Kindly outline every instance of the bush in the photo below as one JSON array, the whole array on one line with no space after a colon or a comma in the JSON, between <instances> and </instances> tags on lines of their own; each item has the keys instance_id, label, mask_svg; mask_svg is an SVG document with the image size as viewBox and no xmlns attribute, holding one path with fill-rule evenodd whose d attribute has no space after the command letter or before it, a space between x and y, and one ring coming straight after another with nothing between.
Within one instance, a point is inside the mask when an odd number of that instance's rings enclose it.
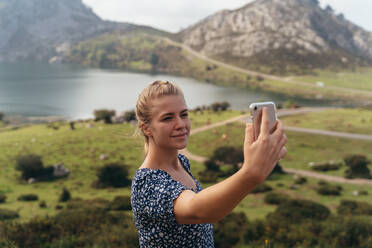
<instances>
[{"instance_id":1,"label":"bush","mask_svg":"<svg viewBox=\"0 0 372 248\"><path fill-rule=\"evenodd\" d=\"M344 160L345 164L349 167L346 171L345 173L345 177L350 178L365 178L369 179L372 178L370 172L370 171L367 166L370 162L364 155L350 155L344 158Z\"/></svg>"},{"instance_id":2,"label":"bush","mask_svg":"<svg viewBox=\"0 0 372 248\"><path fill-rule=\"evenodd\" d=\"M264 198L264 202L268 204L273 204L278 205L283 203L289 199L290 197L287 195L282 193L276 192L270 192L266 194Z\"/></svg>"},{"instance_id":3,"label":"bush","mask_svg":"<svg viewBox=\"0 0 372 248\"><path fill-rule=\"evenodd\" d=\"M249 243L253 241L261 239L264 236L265 232L265 223L261 220L257 220L255 221L246 225L246 229L243 236L245 243Z\"/></svg>"},{"instance_id":4,"label":"bush","mask_svg":"<svg viewBox=\"0 0 372 248\"><path fill-rule=\"evenodd\" d=\"M38 199L38 195L34 194L25 194L18 197L19 202L20 201L37 201Z\"/></svg>"},{"instance_id":5,"label":"bush","mask_svg":"<svg viewBox=\"0 0 372 248\"><path fill-rule=\"evenodd\" d=\"M244 213L235 213L233 212L220 221L213 226L215 227L214 236L215 247L218 248L232 247L240 241L242 234L243 236L242 227L247 225L248 221Z\"/></svg>"},{"instance_id":6,"label":"bush","mask_svg":"<svg viewBox=\"0 0 372 248\"><path fill-rule=\"evenodd\" d=\"M1 192L0 195L0 203L5 203L6 201L6 197L7 199L6 195L2 194Z\"/></svg>"},{"instance_id":7,"label":"bush","mask_svg":"<svg viewBox=\"0 0 372 248\"><path fill-rule=\"evenodd\" d=\"M113 201L109 204L109 209L112 210L116 210L127 211L132 210L131 205L131 200L129 196L116 196Z\"/></svg>"},{"instance_id":8,"label":"bush","mask_svg":"<svg viewBox=\"0 0 372 248\"><path fill-rule=\"evenodd\" d=\"M52 166L44 168L43 163L40 156L38 155L32 154L28 154L30 155L22 155L17 157L16 160L16 170L23 172L22 173L21 177L25 180L29 180L27 179L32 178L42 181L47 181L55 179L53 175L54 169Z\"/></svg>"},{"instance_id":9,"label":"bush","mask_svg":"<svg viewBox=\"0 0 372 248\"><path fill-rule=\"evenodd\" d=\"M324 172L332 170L338 170L341 166L341 164L323 163L325 164L320 164L312 166L311 169L317 171L322 171Z\"/></svg>"},{"instance_id":10,"label":"bush","mask_svg":"<svg viewBox=\"0 0 372 248\"><path fill-rule=\"evenodd\" d=\"M325 184L326 185L322 185L317 189L318 194L325 195L340 195L342 190L342 187L340 186Z\"/></svg>"},{"instance_id":11,"label":"bush","mask_svg":"<svg viewBox=\"0 0 372 248\"><path fill-rule=\"evenodd\" d=\"M55 216L41 219L37 218L21 223L10 223L6 225L4 234L10 241L15 242L16 247L66 247L121 247L132 248L139 247L137 232L132 217L128 214L115 211L111 211L101 208L95 208L95 200L84 201L80 200L80 205L73 209L66 208L62 210ZM61 246L61 243L69 245ZM68 205L75 200L71 200Z\"/></svg>"},{"instance_id":12,"label":"bush","mask_svg":"<svg viewBox=\"0 0 372 248\"><path fill-rule=\"evenodd\" d=\"M116 112L115 110L99 109L94 111L95 121L103 120L106 124L111 124L112 122L111 118L114 116L115 116Z\"/></svg>"},{"instance_id":13,"label":"bush","mask_svg":"<svg viewBox=\"0 0 372 248\"><path fill-rule=\"evenodd\" d=\"M5 116L5 114L1 112L0 113L0 121L3 121Z\"/></svg>"},{"instance_id":14,"label":"bush","mask_svg":"<svg viewBox=\"0 0 372 248\"><path fill-rule=\"evenodd\" d=\"M59 202L66 202L70 200L71 199L71 195L69 191L65 188L63 188L63 190L59 198Z\"/></svg>"},{"instance_id":15,"label":"bush","mask_svg":"<svg viewBox=\"0 0 372 248\"><path fill-rule=\"evenodd\" d=\"M255 194L258 193L260 193L267 192L272 190L272 187L264 183L263 183L259 185L250 192Z\"/></svg>"},{"instance_id":16,"label":"bush","mask_svg":"<svg viewBox=\"0 0 372 248\"><path fill-rule=\"evenodd\" d=\"M136 114L134 110L129 111L125 112L123 117L124 121L128 122L133 121L137 120L136 119Z\"/></svg>"},{"instance_id":17,"label":"bush","mask_svg":"<svg viewBox=\"0 0 372 248\"><path fill-rule=\"evenodd\" d=\"M33 154L29 154L31 155L26 155L17 157L16 162L16 170L18 170L22 172L22 178L26 180L30 178L37 178L43 171L43 164L40 156Z\"/></svg>"},{"instance_id":18,"label":"bush","mask_svg":"<svg viewBox=\"0 0 372 248\"><path fill-rule=\"evenodd\" d=\"M40 202L39 205L40 208L46 208L47 206L46 202L44 200Z\"/></svg>"},{"instance_id":19,"label":"bush","mask_svg":"<svg viewBox=\"0 0 372 248\"><path fill-rule=\"evenodd\" d=\"M19 216L19 215L16 211L5 209L0 209L0 221L8 220L18 218Z\"/></svg>"},{"instance_id":20,"label":"bush","mask_svg":"<svg viewBox=\"0 0 372 248\"><path fill-rule=\"evenodd\" d=\"M223 163L230 164L236 166L244 161L244 154L242 149L233 147L231 146L223 146L218 148L213 152L211 159L210 157L210 159L214 161L218 161Z\"/></svg>"},{"instance_id":21,"label":"bush","mask_svg":"<svg viewBox=\"0 0 372 248\"><path fill-rule=\"evenodd\" d=\"M342 200L340 204L337 209L337 213L339 214L348 215L372 215L372 205L366 202L362 202L347 200Z\"/></svg>"},{"instance_id":22,"label":"bush","mask_svg":"<svg viewBox=\"0 0 372 248\"><path fill-rule=\"evenodd\" d=\"M210 106L211 109L216 112L217 111L226 111L231 106L230 103L226 102L214 102L216 103L212 103Z\"/></svg>"},{"instance_id":23,"label":"bush","mask_svg":"<svg viewBox=\"0 0 372 248\"><path fill-rule=\"evenodd\" d=\"M216 172L220 171L220 168L218 164L213 160L208 160L204 162L204 164L206 168L207 171L212 171Z\"/></svg>"},{"instance_id":24,"label":"bush","mask_svg":"<svg viewBox=\"0 0 372 248\"><path fill-rule=\"evenodd\" d=\"M267 219L274 219L279 222L281 218L282 219L288 222L295 223L299 223L306 219L317 220L322 220L327 219L330 214L330 210L326 207L318 203L307 200L303 200L292 199L285 201L281 204L277 208L274 213L268 214Z\"/></svg>"},{"instance_id":25,"label":"bush","mask_svg":"<svg viewBox=\"0 0 372 248\"><path fill-rule=\"evenodd\" d=\"M128 170L125 165L113 164L109 164L99 169L97 173L98 179L98 186L101 187L124 187L129 186L131 182L128 178Z\"/></svg>"},{"instance_id":26,"label":"bush","mask_svg":"<svg viewBox=\"0 0 372 248\"><path fill-rule=\"evenodd\" d=\"M299 185L306 183L307 181L308 180L304 177L297 177L294 182L296 184L301 184Z\"/></svg>"}]
</instances>

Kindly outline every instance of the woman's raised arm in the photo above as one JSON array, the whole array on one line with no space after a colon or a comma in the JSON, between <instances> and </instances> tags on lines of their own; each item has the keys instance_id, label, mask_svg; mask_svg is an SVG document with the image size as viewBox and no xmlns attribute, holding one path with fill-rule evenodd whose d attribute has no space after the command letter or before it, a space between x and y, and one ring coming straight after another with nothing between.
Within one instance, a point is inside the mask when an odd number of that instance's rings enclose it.
<instances>
[{"instance_id":1,"label":"woman's raised arm","mask_svg":"<svg viewBox=\"0 0 372 248\"><path fill-rule=\"evenodd\" d=\"M282 123L278 120L276 124L276 128L274 132L270 133L267 113L267 109L263 108L262 115L261 132L257 140L254 140L253 128L252 124L247 124L245 129L244 152L244 162L242 168L232 176L214 185L207 188L196 194L189 190L184 190L174 202L174 211L176 219L179 224L188 224L211 223L219 221L232 211L249 192L259 184L263 182L273 169L277 162L286 155L287 151L285 145L287 140Z\"/></svg>"}]
</instances>

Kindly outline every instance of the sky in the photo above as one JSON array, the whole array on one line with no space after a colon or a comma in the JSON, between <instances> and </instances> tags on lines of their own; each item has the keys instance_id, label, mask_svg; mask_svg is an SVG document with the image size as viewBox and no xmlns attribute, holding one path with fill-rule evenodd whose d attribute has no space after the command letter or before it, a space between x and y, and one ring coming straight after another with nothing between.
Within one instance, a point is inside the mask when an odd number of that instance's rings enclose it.
<instances>
[{"instance_id":1,"label":"sky","mask_svg":"<svg viewBox=\"0 0 372 248\"><path fill-rule=\"evenodd\" d=\"M185 28L222 9L235 9L243 6L254 0L82 0L86 5L92 8L95 13L103 19L112 21L129 22L135 24L147 25L170 32L177 32ZM328 4L334 9L336 13L343 13L345 18L367 30L372 32L372 0L320 0L320 4L323 8Z\"/></svg>"}]
</instances>

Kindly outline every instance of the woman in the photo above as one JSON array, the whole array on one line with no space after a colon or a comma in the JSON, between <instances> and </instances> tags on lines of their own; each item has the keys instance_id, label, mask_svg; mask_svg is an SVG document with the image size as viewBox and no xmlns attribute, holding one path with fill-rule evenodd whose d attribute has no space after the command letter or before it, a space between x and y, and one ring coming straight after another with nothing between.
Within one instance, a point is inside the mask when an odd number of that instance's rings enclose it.
<instances>
[{"instance_id":1,"label":"woman","mask_svg":"<svg viewBox=\"0 0 372 248\"><path fill-rule=\"evenodd\" d=\"M278 161L286 155L287 151L285 147L286 139L281 122L277 122L275 130L271 133L268 127L267 114L266 109L263 110L261 132L257 140L253 139L253 131L251 123L246 125L244 145L244 162L242 168L232 176L218 183L203 190L197 180L192 176L188 159L177 151L186 147L190 130L190 121L188 117L188 112L182 91L176 86L168 82L155 81L146 87L139 96L136 107L138 126L145 138L145 160L136 172L132 182L131 202L139 237L141 247L214 247L213 238L213 228L211 224L220 220L230 213L234 208L254 187L263 182L270 173Z\"/></svg>"}]
</instances>

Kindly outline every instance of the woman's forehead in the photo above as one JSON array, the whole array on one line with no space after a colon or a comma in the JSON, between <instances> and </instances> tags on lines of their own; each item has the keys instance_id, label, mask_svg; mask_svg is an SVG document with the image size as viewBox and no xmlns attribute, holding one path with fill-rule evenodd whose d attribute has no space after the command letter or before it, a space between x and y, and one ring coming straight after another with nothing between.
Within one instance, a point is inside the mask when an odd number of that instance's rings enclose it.
<instances>
[{"instance_id":1,"label":"woman's forehead","mask_svg":"<svg viewBox=\"0 0 372 248\"><path fill-rule=\"evenodd\" d=\"M152 105L152 109L154 114L156 113L165 112L178 112L182 111L187 108L184 98L182 95L173 95L169 96L164 96L154 99L151 101Z\"/></svg>"}]
</instances>

